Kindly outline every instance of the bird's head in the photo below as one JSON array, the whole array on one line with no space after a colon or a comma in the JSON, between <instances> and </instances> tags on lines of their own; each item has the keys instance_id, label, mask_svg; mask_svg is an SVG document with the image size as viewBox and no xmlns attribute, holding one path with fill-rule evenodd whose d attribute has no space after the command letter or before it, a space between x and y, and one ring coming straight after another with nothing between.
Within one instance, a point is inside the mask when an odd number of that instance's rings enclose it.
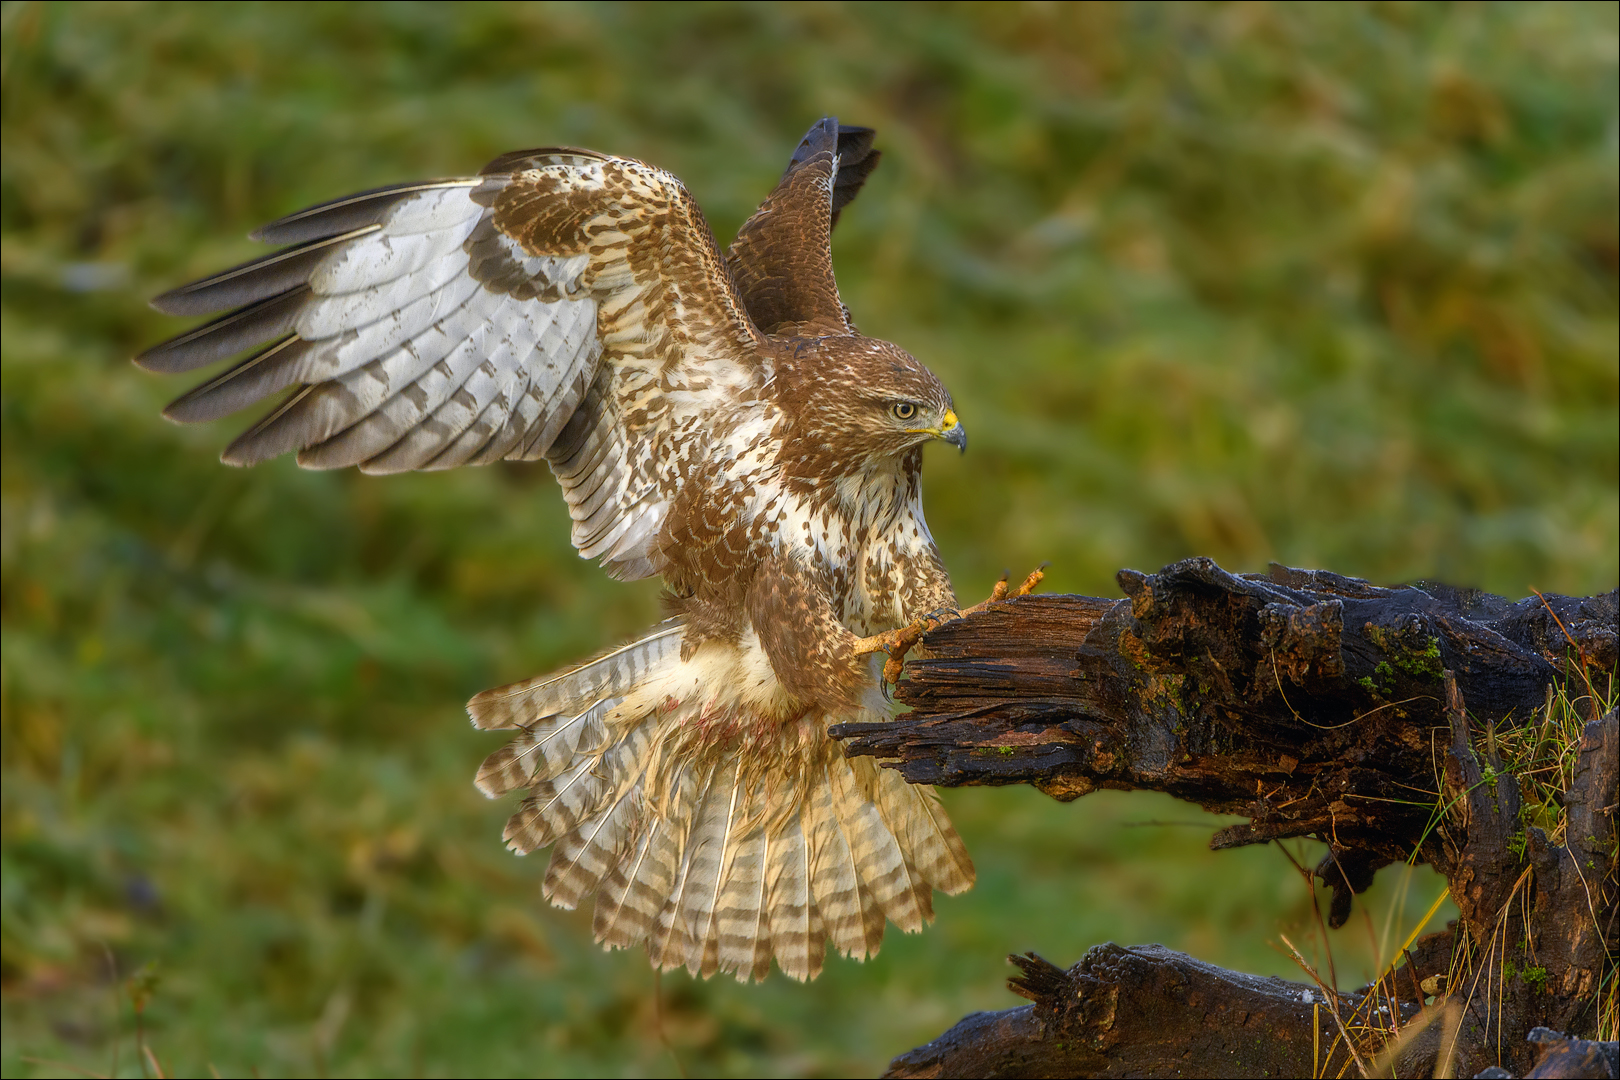
<instances>
[{"instance_id":1,"label":"bird's head","mask_svg":"<svg viewBox=\"0 0 1620 1080\"><path fill-rule=\"evenodd\" d=\"M967 434L954 410L951 395L937 377L918 360L892 344L868 337L824 338L815 343L814 355L800 356L789 366L786 404L795 429L790 437L801 455L811 453L830 474L860 471L905 457L909 451L936 438L965 451Z\"/></svg>"}]
</instances>

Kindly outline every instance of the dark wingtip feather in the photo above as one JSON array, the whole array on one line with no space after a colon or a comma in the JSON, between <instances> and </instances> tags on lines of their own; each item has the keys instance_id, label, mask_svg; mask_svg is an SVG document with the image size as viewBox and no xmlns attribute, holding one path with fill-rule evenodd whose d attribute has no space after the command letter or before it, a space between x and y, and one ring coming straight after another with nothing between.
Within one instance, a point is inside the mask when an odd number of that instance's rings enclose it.
<instances>
[{"instance_id":1,"label":"dark wingtip feather","mask_svg":"<svg viewBox=\"0 0 1620 1080\"><path fill-rule=\"evenodd\" d=\"M836 117L824 117L813 125L799 143L783 176L787 175L822 153L837 154L839 147L839 135L840 127Z\"/></svg>"},{"instance_id":2,"label":"dark wingtip feather","mask_svg":"<svg viewBox=\"0 0 1620 1080\"><path fill-rule=\"evenodd\" d=\"M218 309L208 308L199 308L190 299L188 292L189 286L182 286L152 298L148 302L149 306L162 314L174 316L181 316L197 314L208 314Z\"/></svg>"},{"instance_id":3,"label":"dark wingtip feather","mask_svg":"<svg viewBox=\"0 0 1620 1080\"><path fill-rule=\"evenodd\" d=\"M371 224L352 231L320 239L259 258L166 292L150 300L150 306L165 314L182 316L209 314L230 308L249 305L292 290L306 283L308 276L331 247L379 229L379 225Z\"/></svg>"},{"instance_id":4,"label":"dark wingtip feather","mask_svg":"<svg viewBox=\"0 0 1620 1080\"><path fill-rule=\"evenodd\" d=\"M297 336L290 336L252 356L224 373L195 387L169 403L163 410L164 418L177 423L195 423L212 421L255 404L272 394L287 387L294 381L297 362L307 347Z\"/></svg>"},{"instance_id":5,"label":"dark wingtip feather","mask_svg":"<svg viewBox=\"0 0 1620 1080\"><path fill-rule=\"evenodd\" d=\"M297 315L308 292L308 286L302 285L287 292L235 311L149 348L132 359L137 366L154 373L173 374L194 370L252 347L291 331Z\"/></svg>"},{"instance_id":6,"label":"dark wingtip feather","mask_svg":"<svg viewBox=\"0 0 1620 1080\"><path fill-rule=\"evenodd\" d=\"M302 403L317 389L317 385L307 385L297 389L282 402L234 440L221 454L220 460L227 465L247 467L300 448L293 426L277 423Z\"/></svg>"},{"instance_id":7,"label":"dark wingtip feather","mask_svg":"<svg viewBox=\"0 0 1620 1080\"><path fill-rule=\"evenodd\" d=\"M323 238L378 223L386 212L398 202L420 192L458 186L471 186L468 180L454 179L404 183L375 188L305 208L262 226L249 234L251 240L273 244L295 244Z\"/></svg>"},{"instance_id":8,"label":"dark wingtip feather","mask_svg":"<svg viewBox=\"0 0 1620 1080\"><path fill-rule=\"evenodd\" d=\"M881 152L873 148L876 133L874 129L841 125L838 134L839 167L834 186L832 209L832 221L835 226L841 210L853 200L881 159Z\"/></svg>"}]
</instances>

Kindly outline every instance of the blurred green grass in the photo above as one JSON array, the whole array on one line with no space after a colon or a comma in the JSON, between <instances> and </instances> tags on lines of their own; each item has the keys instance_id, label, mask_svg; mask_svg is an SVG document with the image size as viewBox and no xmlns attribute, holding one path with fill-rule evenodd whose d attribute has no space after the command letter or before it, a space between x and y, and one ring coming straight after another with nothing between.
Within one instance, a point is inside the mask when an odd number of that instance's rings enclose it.
<instances>
[{"instance_id":1,"label":"blurred green grass","mask_svg":"<svg viewBox=\"0 0 1620 1080\"><path fill-rule=\"evenodd\" d=\"M962 594L979 595L1001 569L1052 560L1051 589L1114 596L1113 572L1202 553L1242 571L1276 560L1394 582L1428 576L1505 593L1606 591L1620 574L1620 450L1617 446L1617 14L1612 4L579 5L4 4L0 64L0 347L3 774L3 1074L137 1073L124 979L150 962L157 982L145 1019L153 1047L175 1072L630 1075L687 1074L865 1075L973 1009L1011 1007L1002 955L1031 948L1065 964L1099 941L1159 941L1225 965L1298 976L1267 941L1313 936L1308 893L1274 848L1210 854L1203 845L1218 820L1152 795L1104 793L1061 807L1026 789L947 792L981 876L921 937L890 936L875 963L834 962L816 984L663 981L663 1044L644 956L598 952L587 917L542 905L537 861L511 858L497 840L508 807L479 799L469 776L492 744L462 722L466 696L584 655L656 618L656 585L616 586L568 548L565 513L544 468L515 466L383 479L299 472L286 461L239 473L214 460L237 422L179 430L157 416L181 384L141 375L126 358L177 328L144 307L146 296L254 253L245 231L298 206L394 180L471 172L504 149L564 142L642 157L681 174L726 238L769 187L807 124L826 112L878 128L885 162L838 230L839 281L863 330L900 342L944 377L973 436L973 454L930 457L928 513ZM1332 947L1341 983L1367 975L1387 918L1403 937L1442 886L1432 872L1389 869Z\"/></svg>"}]
</instances>

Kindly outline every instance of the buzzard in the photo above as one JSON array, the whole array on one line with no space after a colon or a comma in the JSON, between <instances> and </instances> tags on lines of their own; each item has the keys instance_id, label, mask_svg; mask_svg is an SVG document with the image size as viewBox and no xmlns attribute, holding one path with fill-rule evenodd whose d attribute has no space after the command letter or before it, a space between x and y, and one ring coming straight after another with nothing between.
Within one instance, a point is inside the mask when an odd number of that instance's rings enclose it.
<instances>
[{"instance_id":1,"label":"buzzard","mask_svg":"<svg viewBox=\"0 0 1620 1080\"><path fill-rule=\"evenodd\" d=\"M384 187L300 211L257 230L253 237L287 248L156 297L155 308L172 315L228 314L141 353L135 363L156 372L186 372L254 348L253 353L168 405L174 422L210 421L285 391L283 398L223 451L224 462L246 466L292 451L301 466L381 473L544 458L563 487L576 549L621 580L663 576L671 616L635 641L563 672L480 693L467 707L476 727L517 732L479 768L475 784L489 797L526 792L504 833L520 855L553 846L543 894L568 909L595 893L595 936L609 948L645 945L655 966L764 979L771 963L801 981L819 974L828 943L859 959L876 953L888 919L910 932L932 919L932 890L956 894L972 885L974 866L933 792L838 751L829 724L888 716L886 684L923 628L955 611L955 596L922 514L922 445L935 438L965 450L966 437L944 385L908 352L857 332L834 284L830 229L878 161L871 131L824 119L803 139L782 179L723 255L693 199L674 176L636 160L565 147L501 155L477 176Z\"/></svg>"}]
</instances>

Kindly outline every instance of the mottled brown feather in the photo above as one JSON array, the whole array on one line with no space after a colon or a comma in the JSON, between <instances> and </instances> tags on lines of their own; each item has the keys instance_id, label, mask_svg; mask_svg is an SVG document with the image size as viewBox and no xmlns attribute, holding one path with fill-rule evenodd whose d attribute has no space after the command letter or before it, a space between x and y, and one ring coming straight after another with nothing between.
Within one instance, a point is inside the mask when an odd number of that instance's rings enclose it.
<instances>
[{"instance_id":1,"label":"mottled brown feather","mask_svg":"<svg viewBox=\"0 0 1620 1080\"><path fill-rule=\"evenodd\" d=\"M833 273L830 244L837 177L842 165L837 120L828 118L809 130L780 182L753 215L742 225L726 257L753 321L767 334L810 337L851 332ZM869 170L876 158L869 154L863 162Z\"/></svg>"},{"instance_id":2,"label":"mottled brown feather","mask_svg":"<svg viewBox=\"0 0 1620 1080\"><path fill-rule=\"evenodd\" d=\"M293 451L302 465L386 472L543 457L558 479L571 513L575 547L623 579L662 574L675 618L631 643L557 675L483 692L468 705L475 726L510 729L513 740L487 757L475 782L490 797L522 793L504 836L518 854L553 847L542 891L556 905L573 908L595 893L595 936L608 947L645 946L655 966L764 979L773 958L787 976L808 980L822 970L827 944L858 959L878 951L887 918L912 931L932 918L932 888L956 893L972 882L972 864L936 800L864 759L848 762L825 732L832 723L886 715L871 656L857 653L857 641L956 602L921 511L921 445L955 421L950 393L924 365L897 347L856 333L835 288L829 230L879 159L869 131L827 120L811 128L779 184L723 257L693 198L672 176L639 162L569 147L520 151L495 159L480 176L382 188L294 214L262 231L298 246L164 295L161 308L199 314L237 303L249 306L145 352L138 362L157 371L190 370L270 343L174 404L174 420L208 420L285 389L289 396L230 446L225 459L243 465Z\"/></svg>"}]
</instances>

